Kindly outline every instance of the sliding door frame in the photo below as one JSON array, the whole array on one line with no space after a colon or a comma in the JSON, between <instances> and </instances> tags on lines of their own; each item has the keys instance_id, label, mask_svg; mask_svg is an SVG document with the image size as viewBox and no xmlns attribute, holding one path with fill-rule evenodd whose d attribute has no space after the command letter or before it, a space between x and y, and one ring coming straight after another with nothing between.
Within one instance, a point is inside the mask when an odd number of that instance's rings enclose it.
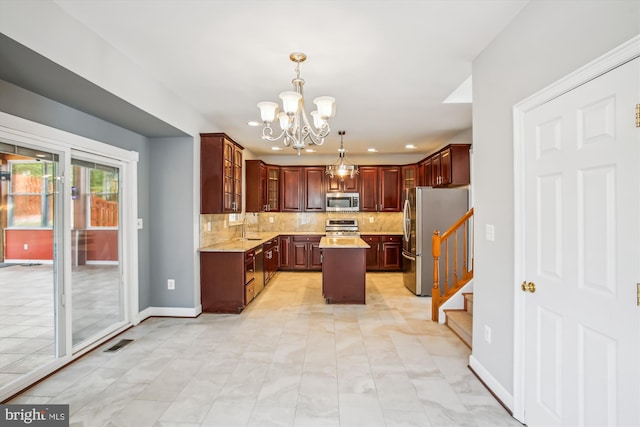
<instances>
[{"instance_id":1,"label":"sliding door frame","mask_svg":"<svg viewBox=\"0 0 640 427\"><path fill-rule=\"evenodd\" d=\"M130 327L136 325L140 322L138 303L138 246L137 217L138 213L137 172L138 152L130 151L1 112L0 113L0 137L17 144L58 154L59 158L60 193L58 199L62 207L57 213L62 212L62 229L56 231L58 236L56 254L59 258L56 274L57 278L57 294L61 299L56 305L60 312L60 325L64 325L57 347L57 357L51 362L0 389L0 401L4 400L93 349ZM122 270L124 313L124 321L106 335L74 351L72 346L71 299L71 188L70 169L72 156L110 161L119 165L121 174L122 230L121 256Z\"/></svg>"}]
</instances>

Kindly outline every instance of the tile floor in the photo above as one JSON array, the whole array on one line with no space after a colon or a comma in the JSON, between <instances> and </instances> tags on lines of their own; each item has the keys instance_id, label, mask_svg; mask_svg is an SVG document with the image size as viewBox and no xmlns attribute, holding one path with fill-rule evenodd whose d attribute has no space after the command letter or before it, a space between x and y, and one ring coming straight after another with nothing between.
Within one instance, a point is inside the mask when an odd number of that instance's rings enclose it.
<instances>
[{"instance_id":1,"label":"tile floor","mask_svg":"<svg viewBox=\"0 0 640 427\"><path fill-rule=\"evenodd\" d=\"M414 297L403 287L399 273L376 273L367 275L367 305L326 305L320 293L320 273L292 273L280 272L241 315L203 314L196 319L173 318L150 318L13 399L10 403L70 403L71 426L165 426L422 426L520 426L498 403L467 368L470 351L450 330L429 320L430 299ZM125 337L135 341L113 354L104 350Z\"/></svg>"},{"instance_id":2,"label":"tile floor","mask_svg":"<svg viewBox=\"0 0 640 427\"><path fill-rule=\"evenodd\" d=\"M54 337L54 279L53 266L44 264L22 265L17 264L0 269L0 387L52 360L55 354ZM73 308L72 320L73 324L73 345L81 343L106 328L118 322L121 318L119 268L113 265L85 265L72 268Z\"/></svg>"}]
</instances>

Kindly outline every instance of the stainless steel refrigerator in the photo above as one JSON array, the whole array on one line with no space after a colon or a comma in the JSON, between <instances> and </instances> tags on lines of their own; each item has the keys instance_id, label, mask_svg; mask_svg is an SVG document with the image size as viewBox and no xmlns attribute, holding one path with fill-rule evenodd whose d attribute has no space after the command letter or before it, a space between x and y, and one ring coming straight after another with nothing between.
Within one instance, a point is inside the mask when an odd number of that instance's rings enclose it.
<instances>
[{"instance_id":1,"label":"stainless steel refrigerator","mask_svg":"<svg viewBox=\"0 0 640 427\"><path fill-rule=\"evenodd\" d=\"M468 211L468 190L464 188L442 188L418 187L416 188L405 189L404 198L403 221L403 281L406 287L418 296L431 296L433 278L432 235L436 229L442 234ZM441 259L440 270L443 278L443 260Z\"/></svg>"}]
</instances>

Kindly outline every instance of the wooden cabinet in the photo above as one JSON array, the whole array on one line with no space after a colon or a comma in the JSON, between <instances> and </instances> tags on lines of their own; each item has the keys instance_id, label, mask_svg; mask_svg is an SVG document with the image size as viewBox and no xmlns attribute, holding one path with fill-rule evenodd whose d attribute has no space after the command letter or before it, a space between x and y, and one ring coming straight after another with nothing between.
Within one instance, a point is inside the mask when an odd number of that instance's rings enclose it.
<instances>
[{"instance_id":1,"label":"wooden cabinet","mask_svg":"<svg viewBox=\"0 0 640 427\"><path fill-rule=\"evenodd\" d=\"M432 156L431 157L431 170L432 174L431 178L432 186L437 187L457 186L470 184L470 159L469 152L470 146L466 144L451 144Z\"/></svg>"},{"instance_id":2,"label":"wooden cabinet","mask_svg":"<svg viewBox=\"0 0 640 427\"><path fill-rule=\"evenodd\" d=\"M247 160L245 164L245 208L246 212L254 212L279 211L279 167L264 164L261 160Z\"/></svg>"},{"instance_id":3,"label":"wooden cabinet","mask_svg":"<svg viewBox=\"0 0 640 427\"><path fill-rule=\"evenodd\" d=\"M252 274L254 265L245 261L245 252L200 252L201 299L203 312L212 313L240 313L255 295L255 278Z\"/></svg>"},{"instance_id":4,"label":"wooden cabinet","mask_svg":"<svg viewBox=\"0 0 640 427\"><path fill-rule=\"evenodd\" d=\"M316 211L318 212L325 211L325 167L304 167L304 192L303 196L305 201L304 206L305 211Z\"/></svg>"},{"instance_id":5,"label":"wooden cabinet","mask_svg":"<svg viewBox=\"0 0 640 427\"><path fill-rule=\"evenodd\" d=\"M280 167L280 173L281 212L299 212L303 211L302 196L304 189L304 170L300 167Z\"/></svg>"},{"instance_id":6,"label":"wooden cabinet","mask_svg":"<svg viewBox=\"0 0 640 427\"><path fill-rule=\"evenodd\" d=\"M406 165L402 167L402 190L409 188L415 188L419 184L418 175L418 166L414 164L415 165Z\"/></svg>"},{"instance_id":7,"label":"wooden cabinet","mask_svg":"<svg viewBox=\"0 0 640 427\"><path fill-rule=\"evenodd\" d=\"M365 248L334 248L326 247L323 249L324 259L324 264L322 270L322 293L325 299L328 304L336 303L345 304L365 304L366 300Z\"/></svg>"},{"instance_id":8,"label":"wooden cabinet","mask_svg":"<svg viewBox=\"0 0 640 427\"><path fill-rule=\"evenodd\" d=\"M278 237L278 268L284 270L291 269L291 250L292 236L286 235L282 235Z\"/></svg>"},{"instance_id":9,"label":"wooden cabinet","mask_svg":"<svg viewBox=\"0 0 640 427\"><path fill-rule=\"evenodd\" d=\"M402 235L386 235L381 237L380 246L380 268L383 270L399 270L403 267L401 263L402 257Z\"/></svg>"},{"instance_id":10,"label":"wooden cabinet","mask_svg":"<svg viewBox=\"0 0 640 427\"><path fill-rule=\"evenodd\" d=\"M374 271L379 269L380 236L376 235L361 235L360 237L371 247L366 250L366 267L367 271Z\"/></svg>"},{"instance_id":11,"label":"wooden cabinet","mask_svg":"<svg viewBox=\"0 0 640 427\"><path fill-rule=\"evenodd\" d=\"M362 235L361 237L370 247L366 253L366 263L367 271L393 271L401 269L402 235Z\"/></svg>"},{"instance_id":12,"label":"wooden cabinet","mask_svg":"<svg viewBox=\"0 0 640 427\"><path fill-rule=\"evenodd\" d=\"M280 167L278 166L266 165L266 191L267 211L280 211Z\"/></svg>"},{"instance_id":13,"label":"wooden cabinet","mask_svg":"<svg viewBox=\"0 0 640 427\"><path fill-rule=\"evenodd\" d=\"M320 240L322 236L318 235L294 235L291 244L291 268L295 270L322 270L322 262L321 251L319 247Z\"/></svg>"},{"instance_id":14,"label":"wooden cabinet","mask_svg":"<svg viewBox=\"0 0 640 427\"><path fill-rule=\"evenodd\" d=\"M432 158L430 157L418 163L419 181L421 186L432 186Z\"/></svg>"},{"instance_id":15,"label":"wooden cabinet","mask_svg":"<svg viewBox=\"0 0 640 427\"><path fill-rule=\"evenodd\" d=\"M325 179L327 183L326 190L328 193L332 193L336 192L340 193L345 192L345 193L350 192L354 193L359 192L359 175L357 174L352 178L348 176L342 179L336 176L332 177L327 175Z\"/></svg>"},{"instance_id":16,"label":"wooden cabinet","mask_svg":"<svg viewBox=\"0 0 640 427\"><path fill-rule=\"evenodd\" d=\"M304 211L317 212L325 211L325 180L324 167L312 167L280 167L280 175L281 211L286 212L300 212Z\"/></svg>"},{"instance_id":17,"label":"wooden cabinet","mask_svg":"<svg viewBox=\"0 0 640 427\"><path fill-rule=\"evenodd\" d=\"M360 172L360 211L370 211L374 212L378 211L378 194L379 190L378 181L378 168L374 166L363 166L359 168Z\"/></svg>"},{"instance_id":18,"label":"wooden cabinet","mask_svg":"<svg viewBox=\"0 0 640 427\"><path fill-rule=\"evenodd\" d=\"M279 261L278 257L279 247L279 239L276 237L271 240L266 242L263 244L264 254L264 281L266 285L275 274L278 269Z\"/></svg>"},{"instance_id":19,"label":"wooden cabinet","mask_svg":"<svg viewBox=\"0 0 640 427\"><path fill-rule=\"evenodd\" d=\"M201 162L200 166L201 176L201 214L213 214L239 212L242 210L242 147L236 143L223 133L207 133L201 135Z\"/></svg>"},{"instance_id":20,"label":"wooden cabinet","mask_svg":"<svg viewBox=\"0 0 640 427\"><path fill-rule=\"evenodd\" d=\"M401 166L383 166L379 167L367 166L365 167L360 167L361 180L360 185L360 211L385 212L397 212L401 210Z\"/></svg>"},{"instance_id":21,"label":"wooden cabinet","mask_svg":"<svg viewBox=\"0 0 640 427\"><path fill-rule=\"evenodd\" d=\"M401 210L401 167L397 166L385 166L379 168L380 193L379 196L379 212L397 212Z\"/></svg>"}]
</instances>

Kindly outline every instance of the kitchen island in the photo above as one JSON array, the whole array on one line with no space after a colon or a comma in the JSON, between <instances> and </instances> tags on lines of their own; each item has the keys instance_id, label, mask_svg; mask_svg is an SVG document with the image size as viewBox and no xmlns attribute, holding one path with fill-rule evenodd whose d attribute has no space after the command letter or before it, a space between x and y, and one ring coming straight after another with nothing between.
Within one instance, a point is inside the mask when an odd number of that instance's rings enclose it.
<instances>
[{"instance_id":1,"label":"kitchen island","mask_svg":"<svg viewBox=\"0 0 640 427\"><path fill-rule=\"evenodd\" d=\"M371 247L358 236L348 237L322 237L319 247L322 251L322 292L326 302L330 304L334 303L343 304L366 304L366 250Z\"/></svg>"}]
</instances>

